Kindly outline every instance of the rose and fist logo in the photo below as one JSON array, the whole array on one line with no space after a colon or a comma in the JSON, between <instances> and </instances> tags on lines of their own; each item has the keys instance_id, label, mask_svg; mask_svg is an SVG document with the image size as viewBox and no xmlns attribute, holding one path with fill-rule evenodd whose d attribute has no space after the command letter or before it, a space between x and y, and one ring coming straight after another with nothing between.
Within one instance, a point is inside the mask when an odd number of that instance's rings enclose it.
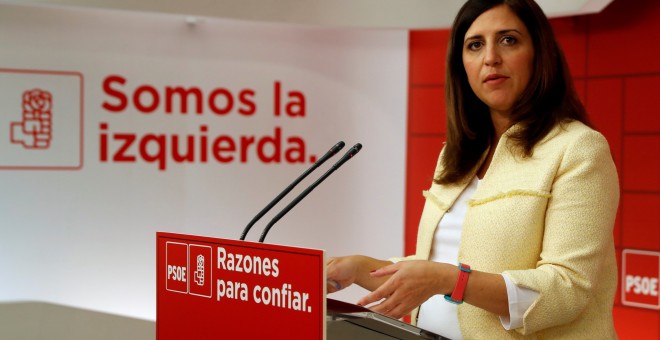
<instances>
[{"instance_id":1,"label":"rose and fist logo","mask_svg":"<svg viewBox=\"0 0 660 340\"><path fill-rule=\"evenodd\" d=\"M50 92L39 89L33 89L24 92L22 98L22 122L11 122L11 142L15 144L22 144L25 149L49 149L52 138L52 96Z\"/></svg>"}]
</instances>

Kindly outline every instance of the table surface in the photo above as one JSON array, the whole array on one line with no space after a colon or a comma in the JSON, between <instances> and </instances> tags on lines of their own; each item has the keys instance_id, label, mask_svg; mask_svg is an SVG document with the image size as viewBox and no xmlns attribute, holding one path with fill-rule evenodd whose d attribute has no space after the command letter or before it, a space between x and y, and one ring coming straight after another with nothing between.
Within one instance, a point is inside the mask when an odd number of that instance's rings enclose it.
<instances>
[{"instance_id":1,"label":"table surface","mask_svg":"<svg viewBox=\"0 0 660 340\"><path fill-rule=\"evenodd\" d=\"M155 339L155 322L82 309L43 302L7 302L0 304L0 339L33 340L47 339L52 340L84 340L93 339L102 340L119 339L124 340L141 339Z\"/></svg>"}]
</instances>

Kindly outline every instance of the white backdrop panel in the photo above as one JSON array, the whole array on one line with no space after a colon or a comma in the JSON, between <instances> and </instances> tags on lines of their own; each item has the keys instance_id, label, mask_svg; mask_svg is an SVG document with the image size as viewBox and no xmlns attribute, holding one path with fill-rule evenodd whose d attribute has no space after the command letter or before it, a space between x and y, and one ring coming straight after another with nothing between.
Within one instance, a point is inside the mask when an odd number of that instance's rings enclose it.
<instances>
[{"instance_id":1,"label":"white backdrop panel","mask_svg":"<svg viewBox=\"0 0 660 340\"><path fill-rule=\"evenodd\" d=\"M0 149L3 153L0 160L0 300L40 300L149 319L155 319L155 232L166 231L237 239L246 223L272 198L310 165L310 156L320 156L340 139L349 147L358 141L364 145L363 151L320 186L274 227L267 242L327 250L329 255L364 253L383 258L401 255L403 229L407 67L407 31L333 29L240 22L206 18L194 26L187 25L181 16L129 12L0 5ZM10 141L10 124L22 120L21 94L36 87L52 94L52 128L50 149L28 149ZM255 136L255 143L247 147L245 162L240 160L240 152L221 154L234 160L221 164L209 150L202 162L201 139L206 138L208 151L219 136L239 143L241 136ZM167 88L196 89L202 94L201 113L196 113L196 102L192 99L184 109L176 96L169 114L166 104ZM172 135L184 141L189 134L197 143L193 162L177 163L172 158ZM275 138L276 131L281 131L281 161L269 163L258 157L258 140ZM305 145L305 163L285 161L283 153L294 146L286 141L291 137L299 138ZM137 140L124 156L136 161L120 162L113 158L122 144L118 135L134 135ZM275 115L275 83L281 84L281 108L292 103L291 111L299 116ZM209 99L218 110L227 107L226 94L231 93L235 105L223 115L213 112ZM273 212L257 224L247 239L256 240ZM140 140L145 144L143 153L157 158L165 154L163 163L146 161L139 153ZM364 293L355 289L337 296L352 302ZM266 143L264 157L274 157L274 145ZM79 160L80 126L83 130L81 167L76 169ZM78 118L78 100L82 100L83 119ZM18 165L36 167L41 169L11 168ZM119 107L126 96L127 107Z\"/></svg>"}]
</instances>

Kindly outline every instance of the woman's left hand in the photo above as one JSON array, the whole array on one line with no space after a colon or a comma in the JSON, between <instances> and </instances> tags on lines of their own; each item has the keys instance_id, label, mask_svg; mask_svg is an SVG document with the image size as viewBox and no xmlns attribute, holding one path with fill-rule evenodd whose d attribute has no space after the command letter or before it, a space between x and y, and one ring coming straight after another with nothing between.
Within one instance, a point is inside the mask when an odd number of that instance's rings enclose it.
<instances>
[{"instance_id":1,"label":"woman's left hand","mask_svg":"<svg viewBox=\"0 0 660 340\"><path fill-rule=\"evenodd\" d=\"M403 261L383 267L371 273L371 277L378 277L392 275L387 281L378 288L358 301L359 305L365 306L377 301L383 300L375 305L368 307L374 311L398 319L409 313L435 294L445 294L452 290L453 285L448 278L457 278L458 267L449 264L418 260Z\"/></svg>"}]
</instances>

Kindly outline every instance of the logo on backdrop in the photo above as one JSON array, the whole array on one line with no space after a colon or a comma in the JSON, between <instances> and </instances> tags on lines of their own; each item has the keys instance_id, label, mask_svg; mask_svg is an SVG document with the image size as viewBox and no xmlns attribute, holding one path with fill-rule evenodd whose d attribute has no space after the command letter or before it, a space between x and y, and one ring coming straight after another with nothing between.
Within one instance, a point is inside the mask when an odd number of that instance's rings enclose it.
<instances>
[{"instance_id":1,"label":"logo on backdrop","mask_svg":"<svg viewBox=\"0 0 660 340\"><path fill-rule=\"evenodd\" d=\"M24 91L22 98L22 121L11 123L10 137L11 143L20 144L27 149L49 149L52 137L52 133L51 129L52 125L52 94L47 91L39 89Z\"/></svg>"},{"instance_id":2,"label":"logo on backdrop","mask_svg":"<svg viewBox=\"0 0 660 340\"><path fill-rule=\"evenodd\" d=\"M660 310L659 282L660 280L660 253L656 252L626 249L623 251L622 268L622 280L621 284L622 290L622 304L629 306L639 307Z\"/></svg>"},{"instance_id":3,"label":"logo on backdrop","mask_svg":"<svg viewBox=\"0 0 660 340\"><path fill-rule=\"evenodd\" d=\"M80 170L83 164L83 96L83 74L73 72L7 69L0 68L0 109L0 169L28 170L33 169Z\"/></svg>"},{"instance_id":4,"label":"logo on backdrop","mask_svg":"<svg viewBox=\"0 0 660 340\"><path fill-rule=\"evenodd\" d=\"M193 295L210 298L212 297L211 273L212 257L212 250L210 246L207 246L174 242L166 242L166 289L169 291Z\"/></svg>"}]
</instances>

